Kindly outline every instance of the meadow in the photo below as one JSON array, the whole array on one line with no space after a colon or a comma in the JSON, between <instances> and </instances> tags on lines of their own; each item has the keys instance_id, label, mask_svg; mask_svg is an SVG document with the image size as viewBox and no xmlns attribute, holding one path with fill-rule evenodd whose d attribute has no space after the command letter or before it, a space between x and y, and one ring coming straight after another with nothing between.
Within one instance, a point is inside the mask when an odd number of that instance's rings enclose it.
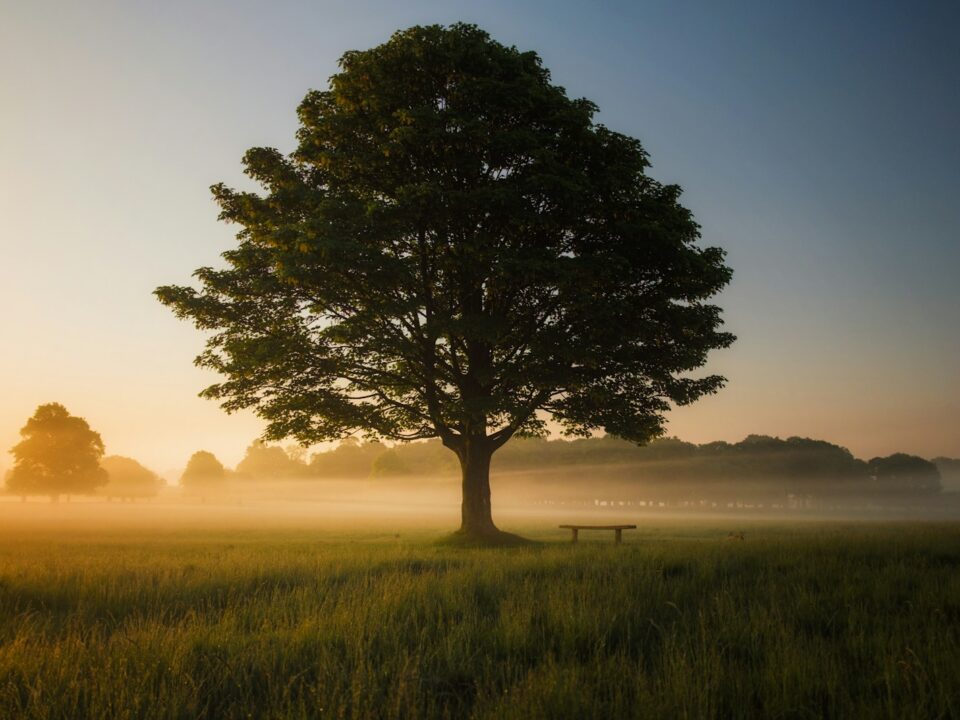
<instances>
[{"instance_id":1,"label":"meadow","mask_svg":"<svg viewBox=\"0 0 960 720\"><path fill-rule=\"evenodd\" d=\"M132 505L99 509L124 521L81 520L83 505L37 508L4 503L0 513L0 715L8 718L587 718L789 718L834 717L931 718L960 716L960 528L956 524L750 521L727 518L643 520L618 548L607 535L584 535L578 546L546 519L505 525L538 541L537 545L488 550L438 546L444 523L415 521L389 528L384 522L253 521L254 513L204 523L198 511L154 510L147 524ZM725 539L731 530L745 531L744 542Z\"/></svg>"}]
</instances>

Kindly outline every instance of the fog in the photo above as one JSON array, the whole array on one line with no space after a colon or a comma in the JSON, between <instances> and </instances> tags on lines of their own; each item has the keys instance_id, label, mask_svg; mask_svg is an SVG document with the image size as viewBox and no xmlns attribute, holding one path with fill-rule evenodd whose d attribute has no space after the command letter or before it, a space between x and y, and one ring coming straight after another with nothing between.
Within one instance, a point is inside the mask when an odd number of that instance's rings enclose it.
<instances>
[{"instance_id":1,"label":"fog","mask_svg":"<svg viewBox=\"0 0 960 720\"><path fill-rule=\"evenodd\" d=\"M434 477L229 480L216 489L199 493L175 486L163 487L155 497L123 501L99 496L63 497L57 504L41 497L0 496L0 524L5 535L38 533L45 535L116 532L121 537L156 535L184 539L209 533L284 529L314 534L319 538L388 541L453 531L459 524L460 486L455 476ZM769 484L727 482L711 488L689 483L637 482L626 467L583 466L535 471L493 473L491 481L495 522L505 530L544 532L565 523L657 525L662 522L707 521L723 525L816 520L960 520L960 493L942 492L932 496L886 498L853 493L820 497L799 497L771 494Z\"/></svg>"},{"instance_id":2,"label":"fog","mask_svg":"<svg viewBox=\"0 0 960 720\"><path fill-rule=\"evenodd\" d=\"M752 435L735 444L721 442L698 445L669 437L643 446L608 437L569 441L516 438L495 454L491 475L494 520L504 529L548 529L564 523L641 524L671 518L791 521L804 519L949 520L960 519L960 461L947 458L926 459L897 453L884 458L858 459L843 447L819 440ZM0 495L0 522L7 525L55 528L196 531L232 528L287 527L322 533L363 533L390 538L412 531L447 532L459 526L461 493L457 457L436 440L392 446L372 442L347 441L334 448L312 453L294 446L282 447L253 442L236 468L225 467L211 452L194 452L172 485L132 458L105 456L84 490L72 491L44 476L7 475L7 495Z\"/></svg>"}]
</instances>

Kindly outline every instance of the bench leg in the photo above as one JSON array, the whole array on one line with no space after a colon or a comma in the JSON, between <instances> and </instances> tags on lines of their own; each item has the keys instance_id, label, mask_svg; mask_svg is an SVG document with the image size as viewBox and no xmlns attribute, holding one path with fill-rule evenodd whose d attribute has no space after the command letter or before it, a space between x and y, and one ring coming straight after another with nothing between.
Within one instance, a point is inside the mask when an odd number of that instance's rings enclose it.
<instances>
[{"instance_id":1,"label":"bench leg","mask_svg":"<svg viewBox=\"0 0 960 720\"><path fill-rule=\"evenodd\" d=\"M576 528L572 528L572 543L577 543L578 541L578 529Z\"/></svg>"},{"instance_id":2,"label":"bench leg","mask_svg":"<svg viewBox=\"0 0 960 720\"><path fill-rule=\"evenodd\" d=\"M622 542L622 530L620 529L615 529L615 544L621 544Z\"/></svg>"}]
</instances>

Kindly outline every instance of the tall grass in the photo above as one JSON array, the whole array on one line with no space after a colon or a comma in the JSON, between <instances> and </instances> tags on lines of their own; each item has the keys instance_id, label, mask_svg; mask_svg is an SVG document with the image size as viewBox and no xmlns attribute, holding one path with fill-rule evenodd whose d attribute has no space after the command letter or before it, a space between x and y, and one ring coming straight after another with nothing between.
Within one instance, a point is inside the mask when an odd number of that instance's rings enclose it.
<instances>
[{"instance_id":1,"label":"tall grass","mask_svg":"<svg viewBox=\"0 0 960 720\"><path fill-rule=\"evenodd\" d=\"M0 538L0 718L196 718L249 717L416 718L814 717L936 718L960 716L960 537L955 526L851 526L757 527L741 542L725 542L725 529L706 526L634 533L620 548L601 541L567 545L560 534L542 533L540 546L486 551L436 547L424 537L363 541L362 534L339 542L292 530L191 534L189 539L136 533L29 539Z\"/></svg>"}]
</instances>

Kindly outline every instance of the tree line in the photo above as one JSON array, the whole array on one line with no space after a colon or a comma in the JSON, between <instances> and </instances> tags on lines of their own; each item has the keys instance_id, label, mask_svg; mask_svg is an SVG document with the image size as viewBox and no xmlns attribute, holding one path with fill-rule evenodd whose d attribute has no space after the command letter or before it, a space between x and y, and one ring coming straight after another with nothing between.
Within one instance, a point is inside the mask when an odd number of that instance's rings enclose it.
<instances>
[{"instance_id":1,"label":"tree line","mask_svg":"<svg viewBox=\"0 0 960 720\"><path fill-rule=\"evenodd\" d=\"M610 436L569 440L532 438L514 439L495 458L493 469L499 472L521 471L540 472L580 466L607 466L606 478L617 475L628 480L702 487L705 483L717 490L734 483L777 484L786 491L820 494L867 490L880 494L927 495L942 491L941 474L953 477L960 461L937 457L936 462L903 453L863 460L855 457L848 449L822 440L794 437L785 439L754 434L737 443L717 442L698 444L667 437L641 445ZM309 460L293 457L280 447L253 442L235 471L239 479L354 477L400 477L456 475L457 468L438 440L389 447L378 442L362 443L352 439L329 451L314 453Z\"/></svg>"},{"instance_id":2,"label":"tree line","mask_svg":"<svg viewBox=\"0 0 960 720\"><path fill-rule=\"evenodd\" d=\"M569 440L515 437L497 456L493 469L502 473L555 471L573 467L605 467L604 477L687 488L703 496L716 495L732 484L761 486L787 492L823 495L868 491L885 495L916 496L940 493L946 480L950 485L960 480L960 460L942 457L931 460L902 453L865 460L856 458L847 448L821 440L751 435L738 443L716 442L697 444L666 437L641 445L611 436ZM6 492L20 496L45 495L56 501L60 496L96 494L112 498L131 499L155 496L165 483L157 474L130 457L106 456L102 438L84 419L70 414L62 404L42 404L21 430L21 441L11 449L16 465L5 477ZM394 478L457 475L457 461L437 439L391 446L377 441L363 442L350 436L331 449L312 453L297 445L283 447L258 440L251 443L235 469L226 468L210 451L194 452L178 481L183 491L205 494L230 481L342 478Z\"/></svg>"}]
</instances>

